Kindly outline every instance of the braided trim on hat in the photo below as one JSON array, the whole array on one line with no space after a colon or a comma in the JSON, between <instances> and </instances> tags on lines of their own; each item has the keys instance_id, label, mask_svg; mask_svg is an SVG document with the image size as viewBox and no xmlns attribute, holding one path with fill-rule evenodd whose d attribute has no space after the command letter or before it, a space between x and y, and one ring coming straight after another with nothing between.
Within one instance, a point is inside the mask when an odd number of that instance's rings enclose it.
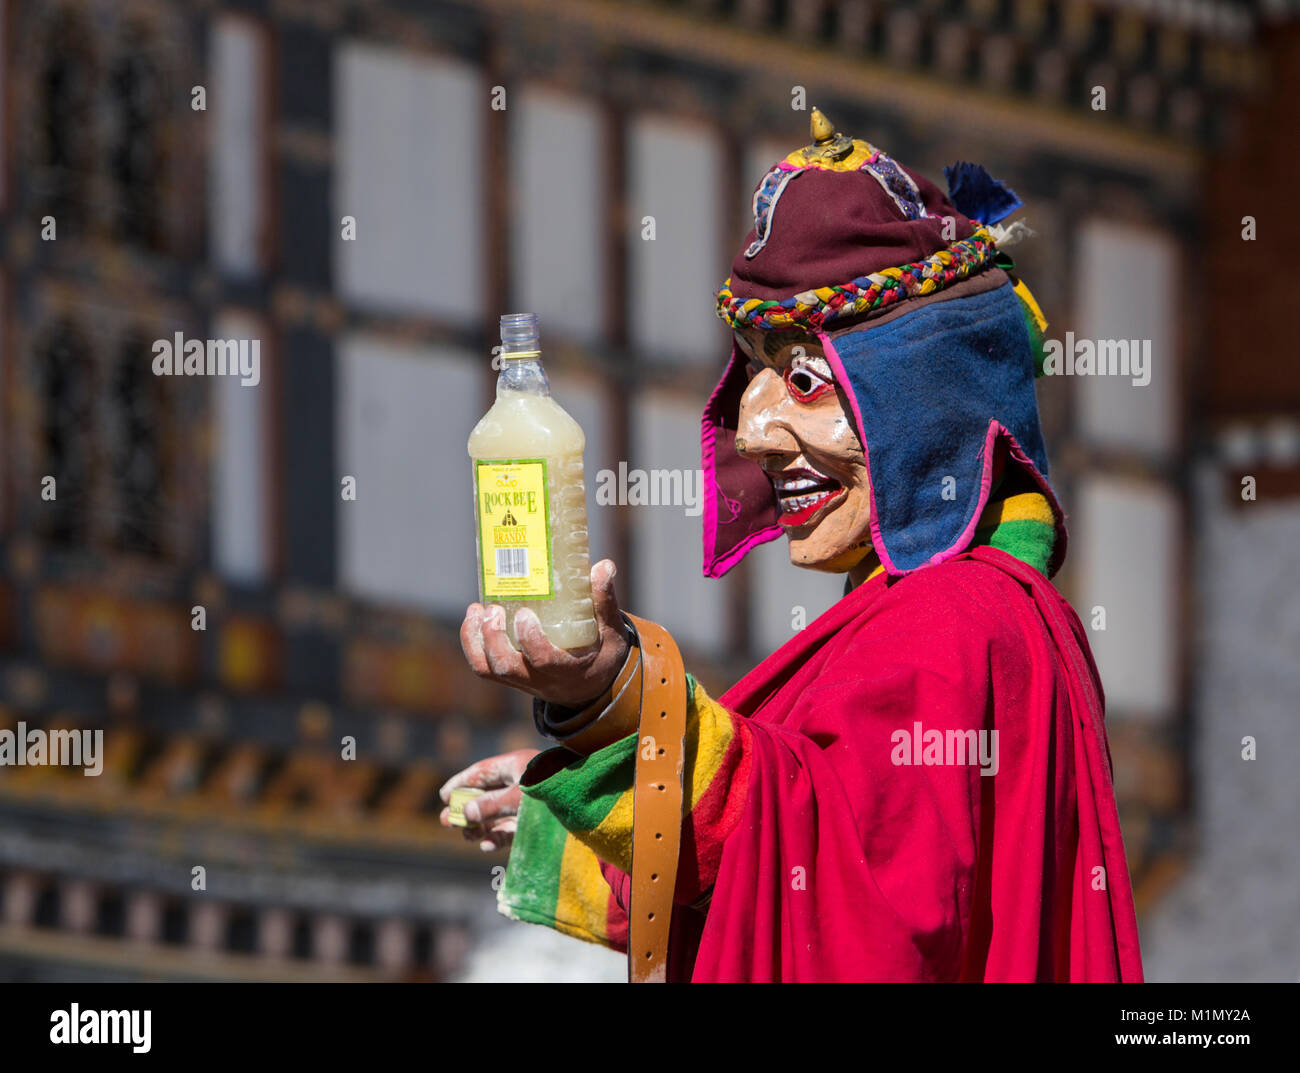
<instances>
[{"instance_id":1,"label":"braided trim on hat","mask_svg":"<svg viewBox=\"0 0 1300 1073\"><path fill-rule=\"evenodd\" d=\"M908 298L931 294L978 271L993 261L998 252L992 235L986 227L978 225L970 238L956 241L921 261L860 277L847 284L818 287L779 301L737 297L732 295L730 277L716 295L717 315L733 328L752 327L766 330L803 326L817 328L834 320L863 314Z\"/></svg>"}]
</instances>

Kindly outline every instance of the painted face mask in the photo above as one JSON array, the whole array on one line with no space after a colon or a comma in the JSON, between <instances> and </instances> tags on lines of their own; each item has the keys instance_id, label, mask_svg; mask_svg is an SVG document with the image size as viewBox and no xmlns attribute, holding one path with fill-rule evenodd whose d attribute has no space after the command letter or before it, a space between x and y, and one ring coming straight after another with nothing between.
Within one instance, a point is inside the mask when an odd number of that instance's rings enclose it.
<instances>
[{"instance_id":1,"label":"painted face mask","mask_svg":"<svg viewBox=\"0 0 1300 1073\"><path fill-rule=\"evenodd\" d=\"M1041 364L1042 319L1033 297L1011 273L1014 263L997 247L1023 227L991 227L1021 205L1016 196L973 164L947 169L949 195L864 141L836 133L820 112L813 110L813 144L779 161L760 184L753 201L755 225L717 298L719 315L742 336L803 330L827 368L862 451L860 480L809 464L808 486L771 481L760 462L773 467L773 455L757 449L751 427L773 429L794 411L775 395L774 369L758 374L768 381L755 390L749 361L754 346L737 345L702 415L704 574L721 577L757 545L792 531L788 522L827 524L843 507L805 497L836 490L820 478L838 481L844 507L859 490L863 502L815 539L803 532L792 538L792 560L821 569L842 569L866 540L894 577L949 559L970 546L996 477L1008 466L1046 496L1057 531L1047 573L1054 573L1064 556L1066 537L1062 512L1047 481L1048 467L1032 382ZM809 438L798 449L832 469L834 427L817 432L804 414L799 423ZM743 454L736 445L745 393L771 388L769 399L747 399ZM784 468L798 469L793 456L778 452ZM794 540L806 541L802 560ZM801 438L786 427L791 444Z\"/></svg>"},{"instance_id":2,"label":"painted face mask","mask_svg":"<svg viewBox=\"0 0 1300 1073\"><path fill-rule=\"evenodd\" d=\"M852 420L850 407L818 339L804 331L766 332L745 328L735 333L737 347L749 359L745 370L750 382L741 398L735 450L760 466L771 483L778 510L777 523L789 538L791 561L802 567L844 573L870 554L870 490L862 447Z\"/></svg>"}]
</instances>

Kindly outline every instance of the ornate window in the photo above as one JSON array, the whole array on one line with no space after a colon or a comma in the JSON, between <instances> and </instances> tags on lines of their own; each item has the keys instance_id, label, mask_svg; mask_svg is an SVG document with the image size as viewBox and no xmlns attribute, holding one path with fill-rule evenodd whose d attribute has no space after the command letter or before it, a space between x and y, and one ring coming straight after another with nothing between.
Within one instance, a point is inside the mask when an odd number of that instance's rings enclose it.
<instances>
[{"instance_id":1,"label":"ornate window","mask_svg":"<svg viewBox=\"0 0 1300 1073\"><path fill-rule=\"evenodd\" d=\"M149 8L125 13L118 4L64 3L50 11L31 14L30 38L36 43L28 79L32 120L27 141L29 195L39 216L54 216L60 237L102 237L155 253L173 253L181 236L176 195L181 178L174 146L176 116L185 101L177 99L174 72L184 55L184 42L171 23Z\"/></svg>"},{"instance_id":2,"label":"ornate window","mask_svg":"<svg viewBox=\"0 0 1300 1073\"><path fill-rule=\"evenodd\" d=\"M139 19L125 22L107 72L107 118L106 170L113 191L111 232L116 240L162 253L168 249L167 202L165 178L168 171L168 113L175 105L169 79L157 57L158 47L155 31Z\"/></svg>"},{"instance_id":3,"label":"ornate window","mask_svg":"<svg viewBox=\"0 0 1300 1073\"><path fill-rule=\"evenodd\" d=\"M89 534L94 476L94 447L88 432L93 422L93 358L87 337L70 317L55 320L39 337L35 347L35 364L41 375L40 445L45 459L37 478L53 477L52 500L46 491L42 497L42 529L54 542L84 544Z\"/></svg>"},{"instance_id":4,"label":"ornate window","mask_svg":"<svg viewBox=\"0 0 1300 1073\"><path fill-rule=\"evenodd\" d=\"M23 487L34 489L28 502L36 504L34 529L55 544L166 559L184 558L194 551L197 504L189 490L202 487L195 475L203 460L189 448L186 429L203 428L202 384L175 383L173 378L152 375L150 349L158 330L137 322L124 323L110 315L68 306L55 310L35 334L23 377L34 403L25 420L35 449ZM53 499L49 495L47 477L54 478Z\"/></svg>"},{"instance_id":5,"label":"ornate window","mask_svg":"<svg viewBox=\"0 0 1300 1073\"><path fill-rule=\"evenodd\" d=\"M116 360L112 363L104 413L110 490L114 501L109 529L111 544L125 551L157 555L164 543L161 528L167 520L162 508L164 497L163 421L167 412L163 400L163 382L151 373L147 358L150 351L149 341L139 327L132 327L116 348Z\"/></svg>"},{"instance_id":6,"label":"ornate window","mask_svg":"<svg viewBox=\"0 0 1300 1073\"><path fill-rule=\"evenodd\" d=\"M95 144L95 107L98 61L94 35L84 10L64 5L51 12L37 36L39 58L35 74L36 120L33 132L31 183L40 213L53 216L62 228L82 233L91 217Z\"/></svg>"}]
</instances>

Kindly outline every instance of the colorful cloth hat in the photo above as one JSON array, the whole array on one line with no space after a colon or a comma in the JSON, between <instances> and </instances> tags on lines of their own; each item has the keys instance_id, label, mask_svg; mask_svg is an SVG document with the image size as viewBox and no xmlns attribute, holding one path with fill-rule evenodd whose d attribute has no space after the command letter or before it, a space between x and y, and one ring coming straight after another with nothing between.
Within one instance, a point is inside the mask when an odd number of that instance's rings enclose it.
<instances>
[{"instance_id":1,"label":"colorful cloth hat","mask_svg":"<svg viewBox=\"0 0 1300 1073\"><path fill-rule=\"evenodd\" d=\"M990 494L995 472L1007 460L1047 495L1059 532L1049 574L1065 556L1064 516L1050 487L1033 381L1041 371L1043 318L1028 289L1011 274L1014 264L997 246L1026 228L995 226L1023 203L977 165L962 163L946 170L948 194L867 142L839 134L816 108L811 117L814 143L787 156L768 172L753 195L754 226L717 297L718 314L733 328L806 329L818 339L848 400L866 456L872 491L871 540L888 574L899 575L950 559L968 547ZM733 345L731 358L704 411L701 430L704 477L704 574L723 575L754 547L782 535L774 492L762 468L734 451L740 400L748 384L744 355Z\"/></svg>"}]
</instances>

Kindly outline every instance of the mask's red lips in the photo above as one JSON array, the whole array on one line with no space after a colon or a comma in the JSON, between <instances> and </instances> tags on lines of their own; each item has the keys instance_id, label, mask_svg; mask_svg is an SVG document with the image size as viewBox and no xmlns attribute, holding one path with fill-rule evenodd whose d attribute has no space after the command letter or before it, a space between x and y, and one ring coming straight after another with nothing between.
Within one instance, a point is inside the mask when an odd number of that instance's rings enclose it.
<instances>
[{"instance_id":1,"label":"mask's red lips","mask_svg":"<svg viewBox=\"0 0 1300 1073\"><path fill-rule=\"evenodd\" d=\"M839 501L848 490L837 481L825 475L806 468L796 468L768 474L776 494L779 510L778 523L784 527L793 528L805 525Z\"/></svg>"},{"instance_id":2,"label":"mask's red lips","mask_svg":"<svg viewBox=\"0 0 1300 1073\"><path fill-rule=\"evenodd\" d=\"M816 497L814 501L801 509L791 512L786 511L784 506L778 520L779 525L789 528L798 527L809 523L824 510L843 497L848 490L842 487L834 491L822 494Z\"/></svg>"}]
</instances>

